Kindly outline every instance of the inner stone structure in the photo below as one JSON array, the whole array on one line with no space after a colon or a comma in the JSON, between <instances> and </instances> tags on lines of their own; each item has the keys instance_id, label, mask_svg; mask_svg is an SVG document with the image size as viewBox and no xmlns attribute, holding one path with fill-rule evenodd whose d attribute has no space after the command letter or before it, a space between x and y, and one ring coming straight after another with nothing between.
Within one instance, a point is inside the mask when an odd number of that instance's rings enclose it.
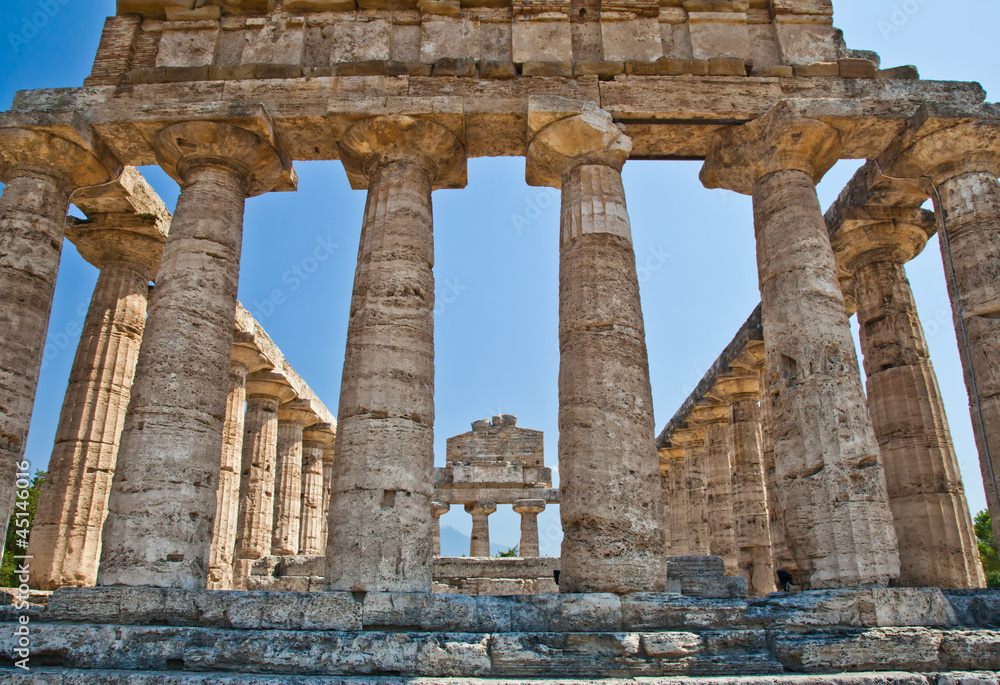
<instances>
[{"instance_id":1,"label":"inner stone structure","mask_svg":"<svg viewBox=\"0 0 1000 685\"><path fill-rule=\"evenodd\" d=\"M939 236L989 508L1000 538L1000 112L978 84L923 81L914 67L881 68L877 54L847 48L828 0L401 0L119 0L83 87L20 92L0 125L0 478L3 521L13 509L64 235L101 271L73 368L33 539L33 585L56 590L47 604L0 607L0 684L308 683L521 682L528 678L661 683L709 675L711 683L1000 683L1000 594L985 590L945 413L904 267L935 233ZM502 414L449 441L446 467L434 470L434 190L466 186L468 157L525 156L527 183L560 190L559 263L559 489L542 459L540 435ZM752 196L761 300L758 308L657 439L643 317L622 168L634 160L703 160L702 183ZM296 189L293 161L340 160L353 189L367 191L336 419L236 301L246 198ZM489 558L489 514L506 501L522 516L521 584L498 589L502 568ZM454 561L434 557L438 518L454 504L466 507L474 529L464 586ZM825 216L814 187L840 158L867 161ZM558 502L564 538L559 560L539 559L537 514ZM172 217L134 168L160 165L182 188ZM863 386L848 320L858 314L868 391ZM799 593L775 593L778 571L789 574ZM66 221L71 198L88 220Z\"/></svg>"}]
</instances>

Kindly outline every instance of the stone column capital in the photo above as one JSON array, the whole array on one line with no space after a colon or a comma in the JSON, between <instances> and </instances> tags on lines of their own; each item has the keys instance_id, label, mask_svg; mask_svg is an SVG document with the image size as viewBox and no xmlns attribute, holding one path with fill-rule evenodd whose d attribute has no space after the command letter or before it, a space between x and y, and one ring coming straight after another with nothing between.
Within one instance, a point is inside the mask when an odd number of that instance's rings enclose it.
<instances>
[{"instance_id":1,"label":"stone column capital","mask_svg":"<svg viewBox=\"0 0 1000 685\"><path fill-rule=\"evenodd\" d=\"M158 162L165 172L183 187L187 185L191 170L201 166L223 167L236 173L245 182L247 198L271 191L279 184L291 164L271 143L252 131L225 123L208 121L189 121L172 125L162 130L153 142L153 148Z\"/></svg>"},{"instance_id":2,"label":"stone column capital","mask_svg":"<svg viewBox=\"0 0 1000 685\"><path fill-rule=\"evenodd\" d=\"M701 182L709 189L722 188L749 195L757 183L769 174L781 171L798 170L810 176L814 183L818 183L829 169L838 161L842 146L841 134L835 127L822 121L800 115L786 102L781 102L761 117L741 126L721 130L713 137L709 153L700 174Z\"/></svg>"},{"instance_id":3,"label":"stone column capital","mask_svg":"<svg viewBox=\"0 0 1000 685\"><path fill-rule=\"evenodd\" d=\"M295 398L296 394L295 390L289 385L284 377L271 371L259 371L248 375L246 382L246 392L248 400L255 397L269 398L276 402L279 406Z\"/></svg>"},{"instance_id":4,"label":"stone column capital","mask_svg":"<svg viewBox=\"0 0 1000 685\"><path fill-rule=\"evenodd\" d=\"M286 423L297 424L304 428L320 421L320 419L309 405L308 401L301 398L295 398L279 406L278 415L279 422Z\"/></svg>"},{"instance_id":5,"label":"stone column capital","mask_svg":"<svg viewBox=\"0 0 1000 685\"><path fill-rule=\"evenodd\" d=\"M852 275L859 269L874 262L889 261L905 264L922 252L928 240L936 231L934 212L921 209L862 207L846 211L840 227L832 237L831 242L839 266Z\"/></svg>"},{"instance_id":6,"label":"stone column capital","mask_svg":"<svg viewBox=\"0 0 1000 685\"><path fill-rule=\"evenodd\" d=\"M700 448L704 446L705 436L705 430L701 427L686 423L683 427L674 432L670 439L676 445L682 449L696 448Z\"/></svg>"},{"instance_id":7,"label":"stone column capital","mask_svg":"<svg viewBox=\"0 0 1000 685\"><path fill-rule=\"evenodd\" d=\"M726 407L738 401L746 399L758 399L760 392L760 380L759 375L754 376L749 375L745 376L735 376L718 379L712 387L710 394L720 400Z\"/></svg>"},{"instance_id":8,"label":"stone column capital","mask_svg":"<svg viewBox=\"0 0 1000 685\"><path fill-rule=\"evenodd\" d=\"M728 405L721 404L696 404L691 411L691 420L702 427L726 424L729 422L729 418Z\"/></svg>"},{"instance_id":9,"label":"stone column capital","mask_svg":"<svg viewBox=\"0 0 1000 685\"><path fill-rule=\"evenodd\" d=\"M546 501L539 499L518 499L513 504L513 512L520 514L532 514L536 515L542 513L546 507Z\"/></svg>"},{"instance_id":10,"label":"stone column capital","mask_svg":"<svg viewBox=\"0 0 1000 685\"><path fill-rule=\"evenodd\" d=\"M121 165L109 155L103 155L104 159L82 146L49 132L18 128L0 128L0 181L8 183L10 179L19 176L35 176L40 175L55 179L65 190L70 191L79 188L99 185L111 181L121 170Z\"/></svg>"},{"instance_id":11,"label":"stone column capital","mask_svg":"<svg viewBox=\"0 0 1000 685\"><path fill-rule=\"evenodd\" d=\"M345 132L339 143L341 158L353 190L369 189L371 175L378 167L397 162L410 164L425 168L430 178L432 189L463 188L467 185L467 162L465 149L458 137L447 128L428 119L401 115L388 115L366 119L354 125Z\"/></svg>"},{"instance_id":12,"label":"stone column capital","mask_svg":"<svg viewBox=\"0 0 1000 685\"><path fill-rule=\"evenodd\" d=\"M529 130L531 135L526 158L526 180L529 185L562 188L565 175L574 168L583 165L605 165L620 173L631 152L632 141L624 132L624 127L614 123L611 115L593 103L543 97L529 99Z\"/></svg>"},{"instance_id":13,"label":"stone column capital","mask_svg":"<svg viewBox=\"0 0 1000 685\"><path fill-rule=\"evenodd\" d=\"M148 281L154 278L161 259L167 235L157 220L126 213L109 214L96 214L87 221L71 220L67 222L65 234L83 258L98 269L103 269L114 263L125 263L144 272Z\"/></svg>"},{"instance_id":14,"label":"stone column capital","mask_svg":"<svg viewBox=\"0 0 1000 685\"><path fill-rule=\"evenodd\" d=\"M449 504L439 501L430 501L431 511L432 515L436 518L439 518L443 515L449 512L451 508Z\"/></svg>"},{"instance_id":15,"label":"stone column capital","mask_svg":"<svg viewBox=\"0 0 1000 685\"><path fill-rule=\"evenodd\" d=\"M330 423L314 423L306 427L303 432L303 438L304 442L310 442L318 444L324 451L323 459L327 462L327 451L331 453L330 459L332 459L332 453L336 438L336 430Z\"/></svg>"},{"instance_id":16,"label":"stone column capital","mask_svg":"<svg viewBox=\"0 0 1000 685\"><path fill-rule=\"evenodd\" d=\"M497 506L496 502L488 501L480 501L478 502L468 503L464 505L465 511L474 516L489 516L497 510Z\"/></svg>"},{"instance_id":17,"label":"stone column capital","mask_svg":"<svg viewBox=\"0 0 1000 685\"><path fill-rule=\"evenodd\" d=\"M880 159L880 165L890 177L930 179L936 186L953 176L979 171L989 172L994 178L1000 177L1000 119L994 118L961 121L956 124L953 117L946 116L938 118L925 105L912 117L905 131Z\"/></svg>"},{"instance_id":18,"label":"stone column capital","mask_svg":"<svg viewBox=\"0 0 1000 685\"><path fill-rule=\"evenodd\" d=\"M271 363L255 348L249 345L238 343L233 345L232 352L232 364L241 366L246 369L247 374L255 373L263 370L272 368Z\"/></svg>"},{"instance_id":19,"label":"stone column capital","mask_svg":"<svg viewBox=\"0 0 1000 685\"><path fill-rule=\"evenodd\" d=\"M672 460L682 460L684 457L684 448L678 445L671 444L666 447L660 448L658 451L659 458L661 465L668 463ZM674 441L672 437L670 441Z\"/></svg>"}]
</instances>

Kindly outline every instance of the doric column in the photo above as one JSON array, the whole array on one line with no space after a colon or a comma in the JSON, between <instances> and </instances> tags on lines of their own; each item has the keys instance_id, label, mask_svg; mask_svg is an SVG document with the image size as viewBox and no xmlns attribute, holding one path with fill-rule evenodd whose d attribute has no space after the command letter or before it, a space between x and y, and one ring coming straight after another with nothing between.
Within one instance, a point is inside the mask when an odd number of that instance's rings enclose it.
<instances>
[{"instance_id":1,"label":"doric column","mask_svg":"<svg viewBox=\"0 0 1000 685\"><path fill-rule=\"evenodd\" d=\"M258 372L248 376L246 384L247 402L243 443L239 514L235 555L237 562L234 589L243 589L251 562L270 554L274 519L274 496L279 427L278 410L279 406L295 397L295 392L282 375L272 370Z\"/></svg>"},{"instance_id":2,"label":"doric column","mask_svg":"<svg viewBox=\"0 0 1000 685\"><path fill-rule=\"evenodd\" d=\"M670 499L664 498L664 505L668 521L665 527L670 531L669 554L673 556L681 556L690 554L689 502L685 469L685 451L683 447L671 446L661 450L661 455L668 462L668 471ZM672 446L676 444L671 437Z\"/></svg>"},{"instance_id":3,"label":"doric column","mask_svg":"<svg viewBox=\"0 0 1000 685\"><path fill-rule=\"evenodd\" d=\"M537 516L544 511L546 504L544 500L538 499L518 499L513 504L513 511L521 515L521 533L519 547L519 556L537 558L540 554Z\"/></svg>"},{"instance_id":4,"label":"doric column","mask_svg":"<svg viewBox=\"0 0 1000 685\"><path fill-rule=\"evenodd\" d=\"M885 585L899 578L899 559L880 456L862 388L856 354L833 253L814 185L837 160L841 145L838 131L826 123L798 116L784 101L756 121L716 133L701 179L709 188L726 188L753 196L765 347L772 400L771 415L776 437L775 460L779 495L789 536L796 541L797 559L804 586L811 589Z\"/></svg>"},{"instance_id":5,"label":"doric column","mask_svg":"<svg viewBox=\"0 0 1000 685\"><path fill-rule=\"evenodd\" d=\"M773 423L770 418L771 414L772 394L767 383L768 378L763 350L761 350L757 370L761 390L759 402L760 412L761 458L765 487L772 558L775 572L785 571L798 581L800 575L796 558L791 550L778 495L778 484L775 466L775 441Z\"/></svg>"},{"instance_id":6,"label":"doric column","mask_svg":"<svg viewBox=\"0 0 1000 685\"><path fill-rule=\"evenodd\" d=\"M490 538L488 516L496 511L497 507L495 502L483 501L465 504L465 509L472 517L472 528L470 550L470 557L490 557Z\"/></svg>"},{"instance_id":7,"label":"doric column","mask_svg":"<svg viewBox=\"0 0 1000 685\"><path fill-rule=\"evenodd\" d=\"M944 124L925 109L915 115L902 139L902 151L886 175L923 179L928 195L933 199L943 231L939 231L942 255L964 372L986 496L993 523L995 541L1000 545L1000 268L1000 184L1000 121L993 119L955 125L951 113L944 114Z\"/></svg>"},{"instance_id":8,"label":"doric column","mask_svg":"<svg viewBox=\"0 0 1000 685\"><path fill-rule=\"evenodd\" d=\"M6 184L0 201L0 369L0 491L0 553L6 538L5 531L13 506L16 491L13 484L23 457L42 359L70 198L75 189L107 182L119 168L104 163L89 151L77 144L51 134L32 130L0 128L0 180Z\"/></svg>"},{"instance_id":9,"label":"doric column","mask_svg":"<svg viewBox=\"0 0 1000 685\"><path fill-rule=\"evenodd\" d=\"M258 370L262 364L256 351L241 345L234 345L229 376L229 387L223 433L216 515L210 554L208 589L229 590L233 588L233 565L238 522L243 440L246 402L246 378L251 369Z\"/></svg>"},{"instance_id":10,"label":"doric column","mask_svg":"<svg viewBox=\"0 0 1000 685\"><path fill-rule=\"evenodd\" d=\"M324 553L326 541L323 532L326 510L324 506L324 450L332 450L335 434L331 424L322 423L309 426L303 432L302 453L301 518L300 537L298 555L320 555Z\"/></svg>"},{"instance_id":11,"label":"doric column","mask_svg":"<svg viewBox=\"0 0 1000 685\"><path fill-rule=\"evenodd\" d=\"M664 591L666 584L666 557L658 465L647 353L636 266L621 171L631 149L631 141L604 111L589 103L569 103L576 111L554 112L538 108L537 100L529 104L529 128L534 134L527 153L528 184L562 189L560 244L560 288L559 457L563 538L560 588L562 592L603 592Z\"/></svg>"},{"instance_id":12,"label":"doric column","mask_svg":"<svg viewBox=\"0 0 1000 685\"><path fill-rule=\"evenodd\" d=\"M333 489L334 469L336 463L335 454L336 427L334 425L332 438L324 443L322 467L323 473L323 493L322 498L321 521L322 526L320 538L320 543L324 554L328 545L329 531L329 521Z\"/></svg>"},{"instance_id":13,"label":"doric column","mask_svg":"<svg viewBox=\"0 0 1000 685\"><path fill-rule=\"evenodd\" d=\"M302 506L303 431L306 426L318 422L318 418L302 400L293 400L279 407L278 416L279 420L276 453L275 488L271 554L278 555L298 555L300 537Z\"/></svg>"},{"instance_id":14,"label":"doric column","mask_svg":"<svg viewBox=\"0 0 1000 685\"><path fill-rule=\"evenodd\" d=\"M904 265L919 253L934 230L934 216L928 211L884 208L852 209L833 238L838 260L853 276L870 411L885 470L889 500L894 517L901 564L900 585L957 588L983 587L985 582L969 510L940 392Z\"/></svg>"},{"instance_id":15,"label":"doric column","mask_svg":"<svg viewBox=\"0 0 1000 685\"><path fill-rule=\"evenodd\" d=\"M464 185L465 155L462 144L451 131L433 121L402 116L384 116L363 121L350 128L340 140L341 158L354 188L368 188L349 324L339 408L337 451L327 550L327 587L332 590L430 592L432 588L432 545L430 501L434 491L433 448L434 398L434 306L432 189Z\"/></svg>"},{"instance_id":16,"label":"doric column","mask_svg":"<svg viewBox=\"0 0 1000 685\"><path fill-rule=\"evenodd\" d=\"M735 526L734 533L739 569L739 573L748 579L750 596L762 596L775 591L775 571L773 563L762 462L760 435L761 423L759 401L760 390L758 377L742 375L718 380L710 392L726 404L729 412L732 450L732 505Z\"/></svg>"},{"instance_id":17,"label":"doric column","mask_svg":"<svg viewBox=\"0 0 1000 685\"><path fill-rule=\"evenodd\" d=\"M63 586L92 586L96 582L103 526L117 457L119 438L127 407L146 316L149 281L153 278L162 252L166 229L157 219L124 214L106 214L86 223L71 224L66 231L81 255L100 270L71 371L45 483L41 490L27 554L31 555L31 586L49 591Z\"/></svg>"},{"instance_id":18,"label":"doric column","mask_svg":"<svg viewBox=\"0 0 1000 685\"><path fill-rule=\"evenodd\" d=\"M665 553L669 556L673 553L671 549L671 538L672 532L670 514L670 504L674 499L672 488L669 460L662 449L659 452L660 460L659 464L660 470L661 498L663 517L665 548Z\"/></svg>"},{"instance_id":19,"label":"doric column","mask_svg":"<svg viewBox=\"0 0 1000 685\"><path fill-rule=\"evenodd\" d=\"M710 555L710 535L707 493L705 435L704 429L690 425L686 425L674 433L670 440L683 450L682 482L679 483L679 489L686 492L687 508L686 524L687 528L686 540L687 544L686 555Z\"/></svg>"},{"instance_id":20,"label":"doric column","mask_svg":"<svg viewBox=\"0 0 1000 685\"><path fill-rule=\"evenodd\" d=\"M719 404L694 406L690 420L703 427L705 433L706 495L708 511L709 553L724 559L726 575L738 575L740 570L737 558L734 531L734 516L732 496L732 466L730 450L730 413L727 406Z\"/></svg>"},{"instance_id":21,"label":"doric column","mask_svg":"<svg viewBox=\"0 0 1000 685\"><path fill-rule=\"evenodd\" d=\"M433 555L438 557L441 556L441 539L440 518L450 510L450 505L446 503L438 501L430 501L431 513L433 518L432 527L432 539Z\"/></svg>"},{"instance_id":22,"label":"doric column","mask_svg":"<svg viewBox=\"0 0 1000 685\"><path fill-rule=\"evenodd\" d=\"M235 317L245 198L274 188L285 168L271 144L246 129L210 122L188 122L164 128L153 144L160 165L181 184L181 191L150 302L149 314L137 365L131 403L125 420L106 525L98 581L100 585L129 585L205 589L216 505Z\"/></svg>"}]
</instances>

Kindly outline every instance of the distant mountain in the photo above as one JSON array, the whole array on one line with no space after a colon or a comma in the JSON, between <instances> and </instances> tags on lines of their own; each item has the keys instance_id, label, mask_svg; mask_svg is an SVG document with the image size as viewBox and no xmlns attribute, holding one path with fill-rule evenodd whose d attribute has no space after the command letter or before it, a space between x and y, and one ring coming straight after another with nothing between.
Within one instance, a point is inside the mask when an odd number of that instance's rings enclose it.
<instances>
[{"instance_id":1,"label":"distant mountain","mask_svg":"<svg viewBox=\"0 0 1000 685\"><path fill-rule=\"evenodd\" d=\"M457 530L450 526L442 526L441 531L441 546L442 556L454 557L469 556L471 543L471 537ZM508 550L514 545L491 543L490 547L491 555L495 556L499 552Z\"/></svg>"}]
</instances>

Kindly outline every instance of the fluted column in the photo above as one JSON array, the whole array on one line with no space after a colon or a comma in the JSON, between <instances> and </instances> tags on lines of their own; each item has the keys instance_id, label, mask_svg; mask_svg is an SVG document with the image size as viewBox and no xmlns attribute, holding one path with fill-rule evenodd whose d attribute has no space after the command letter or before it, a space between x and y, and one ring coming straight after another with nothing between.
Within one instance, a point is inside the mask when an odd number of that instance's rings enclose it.
<instances>
[{"instance_id":1,"label":"fluted column","mask_svg":"<svg viewBox=\"0 0 1000 685\"><path fill-rule=\"evenodd\" d=\"M313 425L303 430L302 455L301 518L300 537L298 555L322 555L325 550L325 537L323 537L323 523L325 519L324 498L324 449L331 449L335 434L330 424L322 423Z\"/></svg>"},{"instance_id":2,"label":"fluted column","mask_svg":"<svg viewBox=\"0 0 1000 685\"><path fill-rule=\"evenodd\" d=\"M683 449L683 458L682 481L678 486L686 492L687 506L687 514L686 555L710 555L710 535L707 488L705 433L702 428L687 426L674 433L671 439L673 443Z\"/></svg>"},{"instance_id":3,"label":"fluted column","mask_svg":"<svg viewBox=\"0 0 1000 685\"><path fill-rule=\"evenodd\" d=\"M762 463L760 433L761 423L758 401L760 395L759 378L752 376L738 376L719 380L712 388L712 394L724 402L728 407L732 449L732 504L735 524L734 535L740 574L747 578L750 596L762 596L775 591L776 587Z\"/></svg>"},{"instance_id":4,"label":"fluted column","mask_svg":"<svg viewBox=\"0 0 1000 685\"><path fill-rule=\"evenodd\" d=\"M872 423L880 446L899 547L901 568L900 585L957 589L985 586L985 581L970 514L939 388L904 265L921 251L934 229L932 213L921 210L871 209L856 209L841 225L833 240L839 261L853 276Z\"/></svg>"},{"instance_id":5,"label":"fluted column","mask_svg":"<svg viewBox=\"0 0 1000 685\"><path fill-rule=\"evenodd\" d=\"M173 125L161 132L153 144L159 163L182 187L149 307L149 314L136 369L132 397L124 425L103 540L99 585L131 585L201 589L206 587L216 505L235 316L245 198L272 189L280 180L284 167L272 145L246 129L209 122L192 122Z\"/></svg>"},{"instance_id":6,"label":"fluted column","mask_svg":"<svg viewBox=\"0 0 1000 685\"><path fill-rule=\"evenodd\" d=\"M668 471L670 499L664 498L664 504L668 521L666 528L670 531L669 554L673 556L681 556L690 554L689 502L685 468L685 451L683 447L671 446L661 451L668 463Z\"/></svg>"},{"instance_id":7,"label":"fluted column","mask_svg":"<svg viewBox=\"0 0 1000 685\"><path fill-rule=\"evenodd\" d=\"M368 188L349 323L339 409L337 450L327 549L326 585L332 590L430 592L432 588L432 544L430 500L433 495L434 354L433 321L434 302L432 188L464 186L465 158L463 146L451 131L431 121L403 116L386 116L366 120L351 127L340 140L341 158L354 188Z\"/></svg>"},{"instance_id":8,"label":"fluted column","mask_svg":"<svg viewBox=\"0 0 1000 685\"><path fill-rule=\"evenodd\" d=\"M781 102L766 115L746 125L724 130L715 135L701 178L706 186L727 188L753 196L764 335L775 436L775 460L779 494L789 536L796 540L797 559L804 586L811 589L888 585L899 577L899 559L880 455L864 397L854 344L827 229L814 185L837 160L841 146L839 132L827 123L797 116L789 104Z\"/></svg>"},{"instance_id":9,"label":"fluted column","mask_svg":"<svg viewBox=\"0 0 1000 685\"><path fill-rule=\"evenodd\" d=\"M538 526L537 517L544 511L546 504L544 500L536 499L522 499L514 501L513 510L521 516L521 532L519 546L519 556L525 558L529 557L536 558L540 556Z\"/></svg>"},{"instance_id":10,"label":"fluted column","mask_svg":"<svg viewBox=\"0 0 1000 685\"><path fill-rule=\"evenodd\" d=\"M217 506L209 564L208 589L229 590L233 588L233 567L238 520L243 437L246 402L246 379L254 353L245 347L234 345L234 357L230 364L229 385L221 455L219 484L217 492Z\"/></svg>"},{"instance_id":11,"label":"fluted column","mask_svg":"<svg viewBox=\"0 0 1000 685\"><path fill-rule=\"evenodd\" d=\"M732 464L730 450L730 414L727 406L714 404L710 405L695 405L690 418L704 428L705 435L706 481L706 496L708 511L709 537L709 553L723 559L727 575L739 575L740 569L737 559L734 531L734 515L732 495Z\"/></svg>"},{"instance_id":12,"label":"fluted column","mask_svg":"<svg viewBox=\"0 0 1000 685\"><path fill-rule=\"evenodd\" d=\"M0 198L0 364L0 484L0 553L6 539L6 527L13 508L16 489L12 486L23 458L42 360L62 246L64 226L72 192L78 188L105 183L112 177L108 167L91 152L76 144L51 134L31 130L2 128L0 132L0 178L6 185Z\"/></svg>"},{"instance_id":13,"label":"fluted column","mask_svg":"<svg viewBox=\"0 0 1000 685\"><path fill-rule=\"evenodd\" d=\"M672 490L672 486L669 461L662 449L659 450L660 464L661 499L662 503L665 545L665 553L669 556L673 553L671 547L671 540L672 532L670 512L670 505L674 498Z\"/></svg>"},{"instance_id":14,"label":"fluted column","mask_svg":"<svg viewBox=\"0 0 1000 685\"><path fill-rule=\"evenodd\" d=\"M305 426L318 421L318 417L297 399L279 407L278 439L276 449L275 489L271 555L298 555L300 539L302 500L303 432Z\"/></svg>"},{"instance_id":15,"label":"fluted column","mask_svg":"<svg viewBox=\"0 0 1000 685\"><path fill-rule=\"evenodd\" d=\"M92 221L70 227L68 232L82 257L101 270L86 317L67 388L45 483L41 490L27 554L33 556L29 576L33 587L50 590L65 586L92 586L96 582L101 545L101 532L107 513L108 498L117 458L118 446L146 317L149 283L156 271L163 248L165 228L155 221L128 215L104 215Z\"/></svg>"},{"instance_id":16,"label":"fluted column","mask_svg":"<svg viewBox=\"0 0 1000 685\"><path fill-rule=\"evenodd\" d=\"M433 555L437 557L441 556L441 530L440 517L450 511L450 505L446 503L438 501L430 501L431 513L433 518L432 525L432 541Z\"/></svg>"},{"instance_id":17,"label":"fluted column","mask_svg":"<svg viewBox=\"0 0 1000 685\"><path fill-rule=\"evenodd\" d=\"M887 175L922 179L928 194L934 201L940 224L945 228L939 232L946 279L964 372L986 496L993 523L994 539L1000 545L1000 268L1000 184L1000 119L979 120L956 125L950 113L944 113L945 126L925 109L915 115L903 140L906 144Z\"/></svg>"},{"instance_id":18,"label":"fluted column","mask_svg":"<svg viewBox=\"0 0 1000 685\"><path fill-rule=\"evenodd\" d=\"M335 428L333 440L324 444L322 468L323 472L323 488L321 518L321 528L320 543L324 554L328 545L329 531L329 521L333 489L335 458Z\"/></svg>"},{"instance_id":19,"label":"fluted column","mask_svg":"<svg viewBox=\"0 0 1000 685\"><path fill-rule=\"evenodd\" d=\"M576 110L564 112L536 111L534 102L529 104L529 127L534 134L527 153L528 184L562 189L560 229L560 288L559 457L563 537L560 592L603 592L664 591L666 584L666 558L658 462L647 353L634 251L621 173L631 149L631 141L604 111L589 103L570 103Z\"/></svg>"},{"instance_id":20,"label":"fluted column","mask_svg":"<svg viewBox=\"0 0 1000 685\"><path fill-rule=\"evenodd\" d=\"M472 528L470 548L470 557L491 557L490 548L489 515L498 510L495 502L482 501L466 504L464 508L472 517Z\"/></svg>"},{"instance_id":21,"label":"fluted column","mask_svg":"<svg viewBox=\"0 0 1000 685\"><path fill-rule=\"evenodd\" d=\"M294 398L295 393L284 377L273 371L260 371L248 377L246 384L247 402L243 443L239 514L237 530L234 589L244 589L247 576L253 561L270 554L274 519L274 496L279 427L278 410L280 405Z\"/></svg>"}]
</instances>

